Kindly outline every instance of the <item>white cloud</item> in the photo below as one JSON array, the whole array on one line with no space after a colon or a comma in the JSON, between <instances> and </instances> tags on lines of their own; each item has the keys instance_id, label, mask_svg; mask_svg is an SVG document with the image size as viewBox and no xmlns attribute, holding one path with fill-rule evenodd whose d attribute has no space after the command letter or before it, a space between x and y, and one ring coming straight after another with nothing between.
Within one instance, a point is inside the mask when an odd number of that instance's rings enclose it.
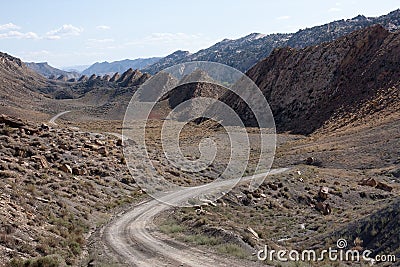
<instances>
[{"instance_id":1,"label":"white cloud","mask_svg":"<svg viewBox=\"0 0 400 267\"><path fill-rule=\"evenodd\" d=\"M108 38L104 39L88 39L88 42L93 43L109 43L114 42L114 39Z\"/></svg>"},{"instance_id":2,"label":"white cloud","mask_svg":"<svg viewBox=\"0 0 400 267\"><path fill-rule=\"evenodd\" d=\"M61 36L55 35L47 35L45 38L49 40L57 40L61 39Z\"/></svg>"},{"instance_id":3,"label":"white cloud","mask_svg":"<svg viewBox=\"0 0 400 267\"><path fill-rule=\"evenodd\" d=\"M2 33L0 33L0 39L40 39L40 38L37 33L31 32L24 32L18 31L21 27L12 23L6 23L8 24L4 24L0 25L0 31L4 32Z\"/></svg>"},{"instance_id":4,"label":"white cloud","mask_svg":"<svg viewBox=\"0 0 400 267\"><path fill-rule=\"evenodd\" d=\"M40 38L36 33L32 32L27 32L25 33L17 31L8 31L10 32L0 34L0 39L12 39L10 38L19 39L40 39Z\"/></svg>"},{"instance_id":5,"label":"white cloud","mask_svg":"<svg viewBox=\"0 0 400 267\"><path fill-rule=\"evenodd\" d=\"M112 45L115 41L116 40L109 38L105 38L107 39L88 39L86 42L86 44L85 48L90 49L110 49L115 47Z\"/></svg>"},{"instance_id":6,"label":"white cloud","mask_svg":"<svg viewBox=\"0 0 400 267\"><path fill-rule=\"evenodd\" d=\"M286 16L282 16L275 18L278 20L287 20L291 18L290 16L284 15Z\"/></svg>"},{"instance_id":7,"label":"white cloud","mask_svg":"<svg viewBox=\"0 0 400 267\"><path fill-rule=\"evenodd\" d=\"M76 27L70 24L64 24L63 26L57 29L53 30L50 31L46 33L46 38L52 40L57 40L63 38L63 37L76 36L80 35L83 31L83 29L81 28Z\"/></svg>"},{"instance_id":8,"label":"white cloud","mask_svg":"<svg viewBox=\"0 0 400 267\"><path fill-rule=\"evenodd\" d=\"M101 30L109 30L112 28L110 26L104 25L99 25L95 28Z\"/></svg>"},{"instance_id":9,"label":"white cloud","mask_svg":"<svg viewBox=\"0 0 400 267\"><path fill-rule=\"evenodd\" d=\"M341 9L336 7L333 7L328 10L330 12L336 12L341 11Z\"/></svg>"},{"instance_id":10,"label":"white cloud","mask_svg":"<svg viewBox=\"0 0 400 267\"><path fill-rule=\"evenodd\" d=\"M158 33L151 33L151 34L138 39L129 41L125 43L119 44L109 48L120 49L124 49L128 47L135 47L139 49L142 49L150 47L157 48L158 53L160 53L159 48L161 44L164 51L170 52L173 50L182 49L180 50L196 51L208 47L216 42L217 40L212 39L200 33L196 34L181 33L161 32Z\"/></svg>"},{"instance_id":11,"label":"white cloud","mask_svg":"<svg viewBox=\"0 0 400 267\"><path fill-rule=\"evenodd\" d=\"M198 40L202 38L202 36L198 34L175 33L152 33L152 34L138 41L138 43L146 44L163 43L167 43L186 42L190 42Z\"/></svg>"},{"instance_id":12,"label":"white cloud","mask_svg":"<svg viewBox=\"0 0 400 267\"><path fill-rule=\"evenodd\" d=\"M25 58L40 57L46 56L52 54L47 50L40 50L38 51L28 51L30 52L24 51L19 53L20 56Z\"/></svg>"},{"instance_id":13,"label":"white cloud","mask_svg":"<svg viewBox=\"0 0 400 267\"><path fill-rule=\"evenodd\" d=\"M8 23L6 24L0 25L0 31L11 30L21 29L20 28L20 27L12 23Z\"/></svg>"},{"instance_id":14,"label":"white cloud","mask_svg":"<svg viewBox=\"0 0 400 267\"><path fill-rule=\"evenodd\" d=\"M17 53L20 58L25 62L49 62L49 64L56 67L60 67L64 65L62 64L73 65L77 63L76 60L80 60L91 57L90 61L95 61L99 58L104 58L105 54L101 52L97 51L89 51L81 52L77 51L69 52L60 52L45 50L37 50L33 51L21 51Z\"/></svg>"}]
</instances>

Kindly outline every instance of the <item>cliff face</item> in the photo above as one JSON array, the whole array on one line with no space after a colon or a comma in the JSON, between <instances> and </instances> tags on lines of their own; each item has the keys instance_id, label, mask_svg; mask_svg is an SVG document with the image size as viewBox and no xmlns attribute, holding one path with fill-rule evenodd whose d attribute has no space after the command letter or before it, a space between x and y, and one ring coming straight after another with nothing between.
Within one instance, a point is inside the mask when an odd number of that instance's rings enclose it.
<instances>
[{"instance_id":1,"label":"cliff face","mask_svg":"<svg viewBox=\"0 0 400 267\"><path fill-rule=\"evenodd\" d=\"M385 95L385 90L394 87L398 94L400 75L400 33L391 33L379 25L358 31L332 42L297 50L292 48L275 49L270 56L257 64L246 73L259 87L270 104L278 130L307 134L312 132L319 128L334 115L339 117L338 112L344 113L353 111L362 103L373 99L377 93ZM256 125L250 111L232 94L228 92L220 99L228 104L237 106L237 111L242 118L250 118L245 122L252 126Z\"/></svg>"}]
</instances>

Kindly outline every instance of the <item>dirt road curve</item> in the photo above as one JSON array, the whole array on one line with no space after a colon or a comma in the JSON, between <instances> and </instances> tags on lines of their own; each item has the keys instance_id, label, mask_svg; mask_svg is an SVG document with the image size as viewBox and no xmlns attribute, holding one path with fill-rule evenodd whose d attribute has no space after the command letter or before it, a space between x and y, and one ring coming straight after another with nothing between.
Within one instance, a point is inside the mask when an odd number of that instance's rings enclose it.
<instances>
[{"instance_id":1,"label":"dirt road curve","mask_svg":"<svg viewBox=\"0 0 400 267\"><path fill-rule=\"evenodd\" d=\"M56 125L55 120L59 118L61 116L70 112L72 111L65 111L60 113L59 113L51 118L49 121L50 124L52 124Z\"/></svg>"},{"instance_id":2,"label":"dirt road curve","mask_svg":"<svg viewBox=\"0 0 400 267\"><path fill-rule=\"evenodd\" d=\"M154 227L153 220L156 215L170 207L166 204L160 202L156 200L152 200L140 204L134 208L115 219L104 229L102 238L107 247L111 250L121 264L129 266L138 266L142 267L151 266L199 266L203 267L228 266L243 266L243 263L236 262L231 259L225 259L220 256L184 245L171 242L165 242L153 231ZM162 201L167 201L170 203L180 203L184 200L216 188L225 188L229 185L238 181L234 179L190 188L169 194L163 197ZM270 174L276 174L289 170L286 168L270 170ZM245 266L260 266L260 263L250 262ZM246 182L252 178L251 176L242 178L241 182ZM266 174L258 174L261 176Z\"/></svg>"}]
</instances>

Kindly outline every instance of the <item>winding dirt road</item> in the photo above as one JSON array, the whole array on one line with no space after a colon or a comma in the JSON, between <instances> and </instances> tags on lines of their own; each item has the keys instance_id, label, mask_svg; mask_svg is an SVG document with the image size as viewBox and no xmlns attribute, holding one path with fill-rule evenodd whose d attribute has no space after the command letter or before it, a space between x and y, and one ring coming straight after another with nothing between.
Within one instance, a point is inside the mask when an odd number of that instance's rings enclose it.
<instances>
[{"instance_id":1,"label":"winding dirt road","mask_svg":"<svg viewBox=\"0 0 400 267\"><path fill-rule=\"evenodd\" d=\"M209 192L225 192L237 183L238 179L230 179L194 187L190 187L183 190L173 192L164 196L158 200L153 199L139 204L130 210L117 217L112 221L99 233L103 244L107 247L107 251L112 253L112 257L124 266L152 267L159 266L191 266L195 267L199 266L204 267L229 266L267 266L259 262L236 261L231 258L224 258L219 255L205 251L177 242L166 242L165 238L158 235L153 221L158 214L172 207L164 202L179 205L187 200ZM253 179L268 175L264 173L241 178L239 183L245 183ZM61 116L72 111L64 111L53 116L49 121L49 123L56 125L55 121ZM272 169L268 174L269 176L287 171L289 168ZM122 134L108 133L118 138L122 138Z\"/></svg>"},{"instance_id":2,"label":"winding dirt road","mask_svg":"<svg viewBox=\"0 0 400 267\"><path fill-rule=\"evenodd\" d=\"M61 112L52 117L49 121L50 124L57 125L55 122L55 120L56 120L61 116L70 112L72 111L63 111L65 112Z\"/></svg>"},{"instance_id":3,"label":"winding dirt road","mask_svg":"<svg viewBox=\"0 0 400 267\"><path fill-rule=\"evenodd\" d=\"M205 252L198 249L172 242L165 242L157 235L153 221L154 216L171 207L162 201L170 203L179 203L203 193L217 189L221 189L221 193L226 188L238 181L234 179L189 188L169 194L161 198L160 201L152 200L142 203L118 217L107 226L103 232L102 238L107 247L111 250L121 264L129 266L138 266L142 267L151 266L200 266L204 267L227 266L243 266L243 263L238 263L232 262L232 259L225 259L213 253ZM269 175L285 172L288 168L270 170ZM251 176L241 178L240 183L248 182L254 177ZM260 266L260 263L250 262L245 266ZM267 175L264 173L256 175L258 177Z\"/></svg>"}]
</instances>

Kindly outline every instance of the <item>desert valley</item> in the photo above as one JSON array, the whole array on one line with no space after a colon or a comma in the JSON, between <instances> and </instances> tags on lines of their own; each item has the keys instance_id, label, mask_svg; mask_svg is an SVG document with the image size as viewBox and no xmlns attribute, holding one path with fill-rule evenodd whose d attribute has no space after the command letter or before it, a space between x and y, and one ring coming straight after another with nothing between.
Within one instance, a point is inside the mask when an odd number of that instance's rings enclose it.
<instances>
[{"instance_id":1,"label":"desert valley","mask_svg":"<svg viewBox=\"0 0 400 267\"><path fill-rule=\"evenodd\" d=\"M6 53L0 53L0 266L369 266L369 262L331 261L327 258L320 261L281 262L275 258L262 261L256 257L265 246L277 250L320 250L336 246L339 239L347 240L347 249L372 250L371 258L377 255L391 255L390 261L374 262L378 266L400 266L400 9L378 17L357 16L351 19L335 21L290 33L264 35L255 33L233 40L225 39L206 49L193 53L179 50L164 57L96 63L82 71L61 70L44 63L25 62ZM208 98L228 105L244 124L230 128L224 126L224 120L193 119L177 130L182 153L187 160L196 161L203 153L199 147L207 140L213 140L218 149L210 165L198 171L189 171L171 164L163 143L163 125L174 120L167 116L181 104L196 99ZM241 71L257 86L268 103L273 116L274 158L260 167L259 160L262 153L260 134L263 130L249 105L229 88L233 84L226 80L225 86L215 85L215 72L188 71L180 80L162 71L173 66L198 61L219 63ZM136 92L155 77L160 77L160 87L176 87L156 103L144 126L146 159L139 154L143 147L126 123L126 118L140 115L126 113L129 103ZM220 179L231 159L230 131L244 134L249 142L247 163L240 176L246 177L229 191L225 189L229 180ZM188 191L167 192L154 201L148 187L141 184L159 175L174 185L185 187ZM177 205L201 192L205 195L220 188L221 196L214 200L202 199L192 205ZM250 191L247 177L266 176L258 188ZM155 176L149 171L147 162L153 166ZM201 82L185 82L194 78Z\"/></svg>"}]
</instances>

